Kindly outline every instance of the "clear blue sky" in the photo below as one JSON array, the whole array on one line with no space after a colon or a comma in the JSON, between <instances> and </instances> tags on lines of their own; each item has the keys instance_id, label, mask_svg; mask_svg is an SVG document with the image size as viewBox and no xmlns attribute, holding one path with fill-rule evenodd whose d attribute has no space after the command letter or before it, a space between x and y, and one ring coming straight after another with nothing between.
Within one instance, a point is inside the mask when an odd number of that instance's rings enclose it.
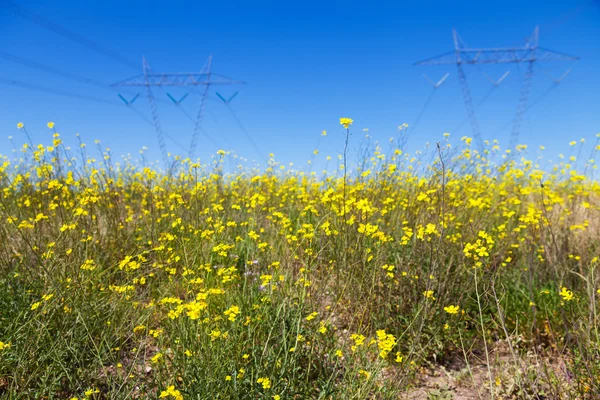
<instances>
[{"instance_id":1,"label":"clear blue sky","mask_svg":"<svg viewBox=\"0 0 600 400\"><path fill-rule=\"evenodd\" d=\"M537 24L540 28L540 46L582 57L577 63L547 63L536 69L529 102L533 102L553 84L548 75L558 77L569 67L572 73L525 115L519 142L535 146L545 144L550 154L560 153L571 139L587 138L589 143L600 130L600 1L576 1L509 0L505 1L337 2L275 2L161 1L157 0L95 1L13 0L17 4L141 65L137 71L43 28L0 7L0 51L109 84L140 73L143 55L156 72L184 72L200 70L209 54L214 56L213 71L248 82L244 86L216 88L211 92L203 127L219 146L201 136L197 154L204 159L221 147L257 161L259 156L225 106L216 99L215 90L227 96L239 89L239 94L231 104L245 128L265 155L273 151L279 160L304 165L318 142L321 156L338 154L343 145L338 118L345 115L355 120L354 150L367 127L372 139L386 143L402 123L413 125L432 89L421 73L437 80L449 71L449 80L440 87L409 137L408 149L422 148L425 142L439 140L443 132L450 132L455 140L472 133L466 117L455 66L418 68L413 62L453 49L451 31L454 26L469 47L505 47L522 45ZM0 154L10 153L9 135L22 142L16 123L24 121L36 142L50 138L45 122L55 120L58 130L70 144L78 131L88 143L98 138L116 154L136 153L144 145L150 148L150 158L160 158L154 129L122 103L111 89L82 84L0 59L0 77L113 102L114 106L0 84ZM507 143L511 127L502 128L513 118L525 66L506 65L467 69L474 102L478 103L491 86L481 72L496 78L509 68L512 73L477 111L484 138L497 138ZM189 146L194 124L168 101L166 92L181 96L185 89L156 90L163 129L185 147ZM193 117L201 96L192 93L181 105ZM149 119L150 113L145 96L133 103L138 111ZM167 139L168 150L181 154L186 152ZM319 144L320 133L325 129L328 134Z\"/></svg>"}]
</instances>

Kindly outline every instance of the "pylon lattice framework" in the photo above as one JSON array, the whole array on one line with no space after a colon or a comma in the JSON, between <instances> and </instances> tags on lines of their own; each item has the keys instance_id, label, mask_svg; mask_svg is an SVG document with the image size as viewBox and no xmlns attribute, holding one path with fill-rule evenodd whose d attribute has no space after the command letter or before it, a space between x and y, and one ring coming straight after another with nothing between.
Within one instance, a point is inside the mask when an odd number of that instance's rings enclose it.
<instances>
[{"instance_id":1,"label":"pylon lattice framework","mask_svg":"<svg viewBox=\"0 0 600 400\"><path fill-rule=\"evenodd\" d=\"M462 65L498 64L507 63L527 63L527 69L524 76L510 139L510 148L516 143L524 114L527 108L527 102L531 88L534 63L541 61L574 61L580 58L573 56L538 47L539 35L539 27L536 28L524 47L502 48L467 48L455 29L453 29L454 50L416 63L415 66L436 65L443 65L456 64L458 76L465 106L475 139L479 148L483 150L483 142L468 83Z\"/></svg>"},{"instance_id":2,"label":"pylon lattice framework","mask_svg":"<svg viewBox=\"0 0 600 400\"><path fill-rule=\"evenodd\" d=\"M203 69L199 72L187 73L153 73L146 59L143 57L142 68L142 74L124 80L116 83L110 86L117 87L145 87L152 117L152 121L155 128L160 149L163 160L167 166L168 160L168 155L155 98L152 91L152 87L174 86L187 87L193 87L204 86L201 98L201 102L196 116L193 133L190 145L189 154L190 159L194 157L206 103L211 85L221 85L244 84L245 82L229 78L212 72L212 56L209 57Z\"/></svg>"}]
</instances>

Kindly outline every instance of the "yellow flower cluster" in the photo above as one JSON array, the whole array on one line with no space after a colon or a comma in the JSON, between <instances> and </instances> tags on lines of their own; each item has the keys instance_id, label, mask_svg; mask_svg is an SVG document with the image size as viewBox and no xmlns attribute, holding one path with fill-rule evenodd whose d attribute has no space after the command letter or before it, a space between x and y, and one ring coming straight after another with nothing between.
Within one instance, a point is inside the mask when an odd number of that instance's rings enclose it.
<instances>
[{"instance_id":1,"label":"yellow flower cluster","mask_svg":"<svg viewBox=\"0 0 600 400\"><path fill-rule=\"evenodd\" d=\"M172 386L168 386L166 390L161 391L159 398L168 398L172 397L176 400L183 400L183 396L181 394L179 390L175 389L175 385L170 385Z\"/></svg>"},{"instance_id":2,"label":"yellow flower cluster","mask_svg":"<svg viewBox=\"0 0 600 400\"><path fill-rule=\"evenodd\" d=\"M257 383L261 384L263 389L267 389L271 388L271 382L269 378L266 377L262 377L257 379Z\"/></svg>"},{"instance_id":3,"label":"yellow flower cluster","mask_svg":"<svg viewBox=\"0 0 600 400\"><path fill-rule=\"evenodd\" d=\"M396 339L393 334L389 334L384 330L379 330L376 332L377 340L377 344L380 351L379 356L382 358L386 358L396 344Z\"/></svg>"},{"instance_id":4,"label":"yellow flower cluster","mask_svg":"<svg viewBox=\"0 0 600 400\"><path fill-rule=\"evenodd\" d=\"M570 301L574 299L574 295L572 291L568 290L566 287L562 287L559 293L559 294L565 302L566 301Z\"/></svg>"}]
</instances>

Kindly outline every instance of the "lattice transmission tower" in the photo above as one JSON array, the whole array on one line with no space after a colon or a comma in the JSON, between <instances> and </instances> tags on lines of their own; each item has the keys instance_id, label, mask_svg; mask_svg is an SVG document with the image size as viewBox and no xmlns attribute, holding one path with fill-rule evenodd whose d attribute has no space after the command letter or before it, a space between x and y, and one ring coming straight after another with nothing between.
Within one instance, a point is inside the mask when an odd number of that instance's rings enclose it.
<instances>
[{"instance_id":1,"label":"lattice transmission tower","mask_svg":"<svg viewBox=\"0 0 600 400\"><path fill-rule=\"evenodd\" d=\"M465 65L482 65L486 64L523 63L528 66L524 75L514 119L510 140L510 147L514 146L518 138L523 117L528 107L527 102L531 89L535 63L543 61L574 61L580 58L573 56L547 49L538 46L539 36L539 27L536 27L533 33L523 47L501 48L471 48L466 46L454 28L453 32L454 50L415 63L416 66L437 65L456 65L463 98L466 110L476 142L480 150L483 149L483 141L468 83L463 67ZM559 79L562 80L570 70Z\"/></svg>"},{"instance_id":2,"label":"lattice transmission tower","mask_svg":"<svg viewBox=\"0 0 600 400\"><path fill-rule=\"evenodd\" d=\"M142 74L124 80L110 85L116 87L145 87L152 117L152 122L156 131L157 137L163 160L167 166L168 160L168 153L166 147L163 130L161 124L155 98L152 89L154 87L166 87L173 86L197 88L198 87L203 87L200 104L196 115L192 137L189 149L189 158L194 158L205 108L208 97L210 86L215 85L223 85L244 84L245 82L232 79L216 73L212 72L212 56L209 56L208 60L200 72L184 73L156 73L152 71L146 59L143 57L142 66ZM187 95L187 94L178 101L175 101L171 95L167 93L167 95L177 106Z\"/></svg>"}]
</instances>

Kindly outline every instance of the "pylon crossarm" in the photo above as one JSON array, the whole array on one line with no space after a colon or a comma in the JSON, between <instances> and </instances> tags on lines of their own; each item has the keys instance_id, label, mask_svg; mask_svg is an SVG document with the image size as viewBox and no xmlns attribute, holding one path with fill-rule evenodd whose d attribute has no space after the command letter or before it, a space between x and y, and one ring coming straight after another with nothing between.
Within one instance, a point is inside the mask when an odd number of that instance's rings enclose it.
<instances>
[{"instance_id":1,"label":"pylon crossarm","mask_svg":"<svg viewBox=\"0 0 600 400\"><path fill-rule=\"evenodd\" d=\"M216 74L196 73L170 73L168 74L149 74L146 76L140 75L118 82L112 85L116 87L129 86L196 86L220 84L243 84L246 82L230 79Z\"/></svg>"},{"instance_id":2,"label":"pylon crossarm","mask_svg":"<svg viewBox=\"0 0 600 400\"><path fill-rule=\"evenodd\" d=\"M538 47L539 48L518 48L496 49L461 49L447 53L415 63L416 66L433 65L444 65L461 63L462 64L486 64L509 63L525 63L535 61L574 61L580 59L576 57Z\"/></svg>"}]
</instances>

